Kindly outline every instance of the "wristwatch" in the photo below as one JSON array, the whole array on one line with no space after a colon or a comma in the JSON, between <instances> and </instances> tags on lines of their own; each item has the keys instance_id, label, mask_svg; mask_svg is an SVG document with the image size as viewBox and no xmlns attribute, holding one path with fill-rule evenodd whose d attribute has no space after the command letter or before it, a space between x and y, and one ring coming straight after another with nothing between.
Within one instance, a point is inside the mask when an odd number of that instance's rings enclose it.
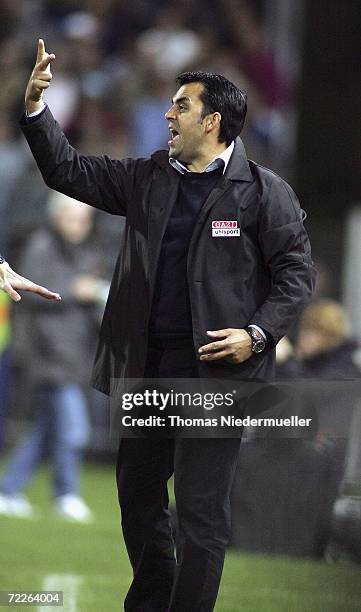
<instances>
[{"instance_id":1,"label":"wristwatch","mask_svg":"<svg viewBox=\"0 0 361 612\"><path fill-rule=\"evenodd\" d=\"M261 333L254 328L252 327L246 327L245 330L249 335L251 339L252 343L252 352L256 354L260 353L265 349L266 345L265 339L263 337Z\"/></svg>"},{"instance_id":2,"label":"wristwatch","mask_svg":"<svg viewBox=\"0 0 361 612\"><path fill-rule=\"evenodd\" d=\"M5 263L5 259L3 258L1 254L0 255L0 264L1 264Z\"/></svg>"}]
</instances>

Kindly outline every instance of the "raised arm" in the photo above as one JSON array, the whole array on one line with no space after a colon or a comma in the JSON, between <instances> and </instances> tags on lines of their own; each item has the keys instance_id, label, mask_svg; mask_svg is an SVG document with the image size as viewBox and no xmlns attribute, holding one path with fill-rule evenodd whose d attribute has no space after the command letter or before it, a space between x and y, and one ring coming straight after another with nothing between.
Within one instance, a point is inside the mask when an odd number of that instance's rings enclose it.
<instances>
[{"instance_id":1,"label":"raised arm","mask_svg":"<svg viewBox=\"0 0 361 612\"><path fill-rule=\"evenodd\" d=\"M48 108L43 103L43 93L50 85L52 78L50 66L56 56L46 52L43 40L39 39L37 58L26 89L25 100L27 115L22 118L21 127L46 184L51 188L92 206L113 214L125 215L133 186L136 161L131 159L113 160L106 155L100 156L92 156L82 155L72 147ZM28 117L34 113L40 113L36 116Z\"/></svg>"}]
</instances>

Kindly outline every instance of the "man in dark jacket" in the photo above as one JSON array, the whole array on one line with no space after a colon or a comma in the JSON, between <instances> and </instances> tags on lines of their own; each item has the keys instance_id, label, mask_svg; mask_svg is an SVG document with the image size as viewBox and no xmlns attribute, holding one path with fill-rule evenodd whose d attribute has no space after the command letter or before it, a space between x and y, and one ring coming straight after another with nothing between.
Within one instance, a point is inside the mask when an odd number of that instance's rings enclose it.
<instances>
[{"instance_id":1,"label":"man in dark jacket","mask_svg":"<svg viewBox=\"0 0 361 612\"><path fill-rule=\"evenodd\" d=\"M116 396L124 377L270 378L274 370L274 347L313 292L313 269L308 238L303 225L304 215L291 188L280 177L253 162L248 162L239 136L246 116L246 95L220 75L186 73L177 78L179 88L166 115L171 134L168 151L158 151L148 159L111 160L107 157L82 156L72 148L41 98L51 81L50 64L56 57L45 52L43 40L39 41L37 61L26 91L26 114L21 127L48 186L110 213L126 216L124 246L118 259L103 320L92 383L102 391ZM229 494L239 451L240 439L121 439L117 475L123 532L135 576L125 602L126 611L207 611L214 610L229 532ZM167 480L174 473L179 529L179 548L175 564L168 514Z\"/></svg>"}]
</instances>

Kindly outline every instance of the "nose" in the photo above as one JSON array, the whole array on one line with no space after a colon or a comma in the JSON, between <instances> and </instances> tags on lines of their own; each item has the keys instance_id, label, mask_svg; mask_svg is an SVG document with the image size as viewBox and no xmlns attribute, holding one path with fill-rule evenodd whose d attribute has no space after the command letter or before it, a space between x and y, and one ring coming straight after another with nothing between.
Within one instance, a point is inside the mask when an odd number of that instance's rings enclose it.
<instances>
[{"instance_id":1,"label":"nose","mask_svg":"<svg viewBox=\"0 0 361 612\"><path fill-rule=\"evenodd\" d=\"M172 106L165 114L165 119L167 120L176 118L175 117L174 110L174 106Z\"/></svg>"}]
</instances>

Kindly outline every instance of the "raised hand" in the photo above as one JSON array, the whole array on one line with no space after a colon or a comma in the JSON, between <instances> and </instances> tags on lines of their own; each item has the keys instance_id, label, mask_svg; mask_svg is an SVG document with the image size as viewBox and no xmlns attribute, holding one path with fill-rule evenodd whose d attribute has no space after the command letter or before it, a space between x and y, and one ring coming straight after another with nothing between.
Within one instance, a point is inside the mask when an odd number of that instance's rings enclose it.
<instances>
[{"instance_id":1,"label":"raised hand","mask_svg":"<svg viewBox=\"0 0 361 612\"><path fill-rule=\"evenodd\" d=\"M41 110L43 103L42 99L44 91L49 87L52 77L50 66L51 62L55 59L55 54L48 54L45 49L45 45L43 40L39 38L38 45L36 62L32 72L26 89L25 98L25 105L28 113L32 113Z\"/></svg>"}]
</instances>

